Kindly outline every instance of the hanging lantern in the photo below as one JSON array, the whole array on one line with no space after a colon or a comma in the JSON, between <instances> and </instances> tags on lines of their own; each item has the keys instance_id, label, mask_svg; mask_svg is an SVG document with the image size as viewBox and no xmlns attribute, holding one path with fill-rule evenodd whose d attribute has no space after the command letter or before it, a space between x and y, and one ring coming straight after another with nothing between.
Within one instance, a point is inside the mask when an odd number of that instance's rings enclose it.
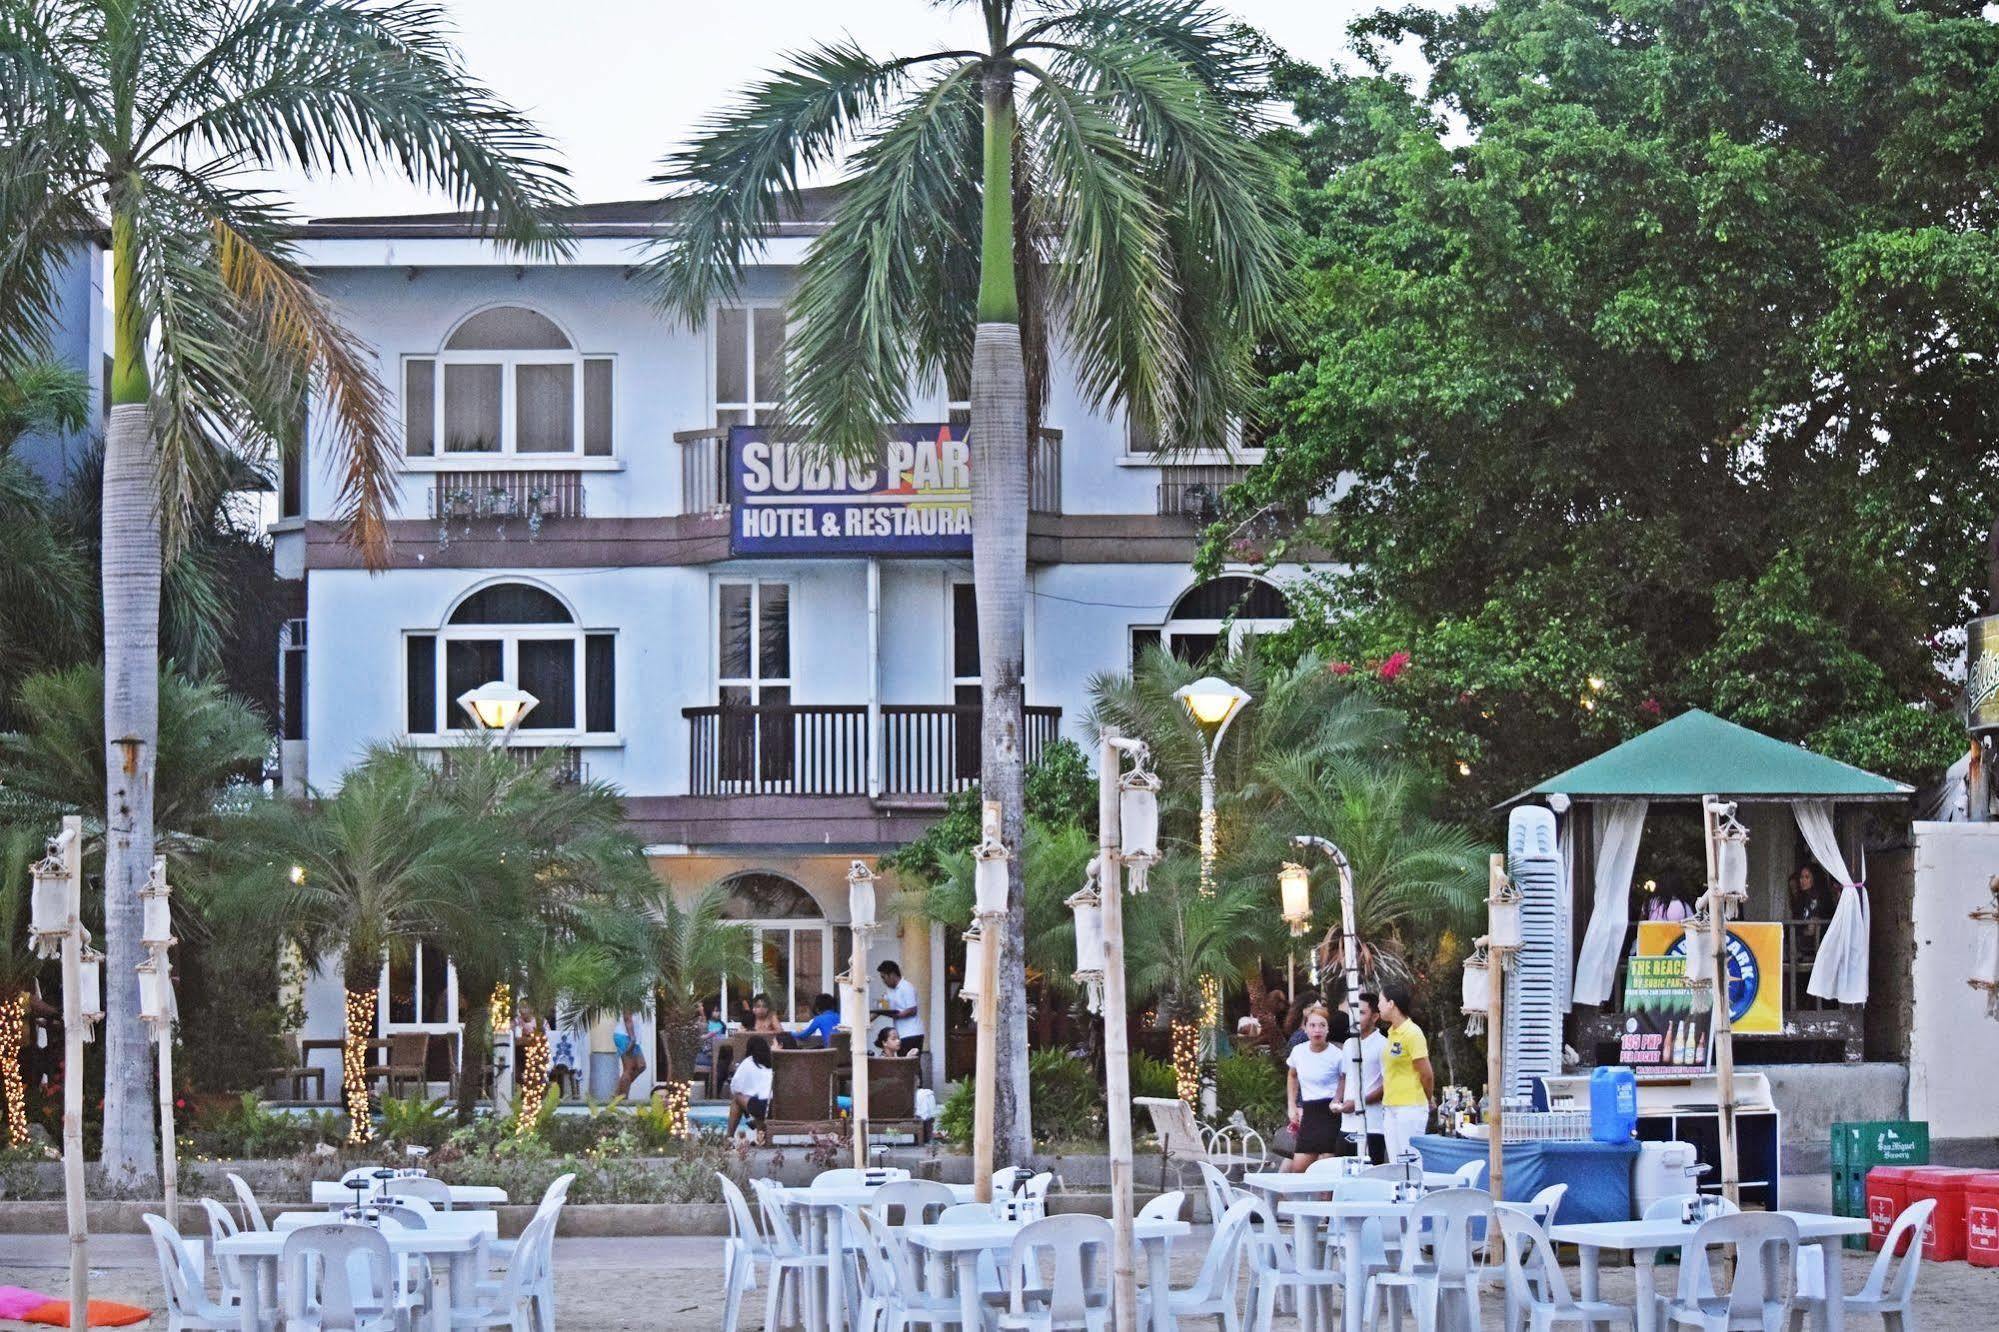
<instances>
[{"instance_id":1,"label":"hanging lantern","mask_svg":"<svg viewBox=\"0 0 1999 1332\"><path fill-rule=\"evenodd\" d=\"M140 1011L141 1018L150 1023L162 1023L170 1021L172 1016L171 985L169 973L162 959L137 964L139 987Z\"/></svg>"},{"instance_id":2,"label":"hanging lantern","mask_svg":"<svg viewBox=\"0 0 1999 1332\"><path fill-rule=\"evenodd\" d=\"M1712 984L1714 973L1709 933L1710 919L1705 909L1684 923L1685 982L1695 990L1696 996L1707 992Z\"/></svg>"},{"instance_id":3,"label":"hanging lantern","mask_svg":"<svg viewBox=\"0 0 1999 1332\"><path fill-rule=\"evenodd\" d=\"M1493 894L1488 900L1489 946L1495 949L1512 950L1521 948L1524 944L1522 913L1522 893L1510 878L1501 877L1497 882Z\"/></svg>"},{"instance_id":4,"label":"hanging lantern","mask_svg":"<svg viewBox=\"0 0 1999 1332\"><path fill-rule=\"evenodd\" d=\"M87 1021L94 1022L104 1017L102 975L104 955L87 947L81 951L78 974L78 1001L80 1012Z\"/></svg>"},{"instance_id":5,"label":"hanging lantern","mask_svg":"<svg viewBox=\"0 0 1999 1332\"><path fill-rule=\"evenodd\" d=\"M982 929L976 924L962 936L965 947L965 972L959 995L968 1001L976 1002L980 997L980 989L984 972L984 946Z\"/></svg>"},{"instance_id":6,"label":"hanging lantern","mask_svg":"<svg viewBox=\"0 0 1999 1332\"><path fill-rule=\"evenodd\" d=\"M1120 809L1121 857L1128 864L1154 864L1161 858L1158 842L1159 819L1158 806L1159 779L1149 771L1135 770L1120 778Z\"/></svg>"},{"instance_id":7,"label":"hanging lantern","mask_svg":"<svg viewBox=\"0 0 1999 1332\"><path fill-rule=\"evenodd\" d=\"M69 896L70 885L66 867L54 851L32 866L31 915L31 931L37 956L50 959L60 954L62 938L68 932L72 911Z\"/></svg>"},{"instance_id":8,"label":"hanging lantern","mask_svg":"<svg viewBox=\"0 0 1999 1332\"><path fill-rule=\"evenodd\" d=\"M1099 879L1097 862L1093 859L1085 886L1065 902L1074 913L1076 967L1071 979L1084 988L1089 1012L1101 1012L1103 982L1107 953L1103 931L1102 900L1098 887Z\"/></svg>"},{"instance_id":9,"label":"hanging lantern","mask_svg":"<svg viewBox=\"0 0 1999 1332\"><path fill-rule=\"evenodd\" d=\"M975 848L975 912L981 917L1007 914L1009 905L1009 854L996 837L988 837Z\"/></svg>"},{"instance_id":10,"label":"hanging lantern","mask_svg":"<svg viewBox=\"0 0 1999 1332\"><path fill-rule=\"evenodd\" d=\"M1473 952L1464 962L1461 987L1461 1011L1467 1017L1466 1034L1473 1037L1484 1034L1491 1005L1492 987L1492 974L1485 940L1481 939Z\"/></svg>"},{"instance_id":11,"label":"hanging lantern","mask_svg":"<svg viewBox=\"0 0 1999 1332\"><path fill-rule=\"evenodd\" d=\"M878 875L861 860L853 860L848 873L850 919L853 930L864 932L872 931L876 924L876 902L875 881Z\"/></svg>"},{"instance_id":12,"label":"hanging lantern","mask_svg":"<svg viewBox=\"0 0 1999 1332\"><path fill-rule=\"evenodd\" d=\"M1285 862L1280 869L1279 880L1281 916L1288 923L1291 937L1300 937L1309 931L1311 911L1310 886L1310 872L1303 866L1294 862Z\"/></svg>"},{"instance_id":13,"label":"hanging lantern","mask_svg":"<svg viewBox=\"0 0 1999 1332\"><path fill-rule=\"evenodd\" d=\"M142 944L149 948L166 948L173 944L170 907L170 889L166 877L166 861L164 856L156 858L150 875L140 894L143 906Z\"/></svg>"}]
</instances>

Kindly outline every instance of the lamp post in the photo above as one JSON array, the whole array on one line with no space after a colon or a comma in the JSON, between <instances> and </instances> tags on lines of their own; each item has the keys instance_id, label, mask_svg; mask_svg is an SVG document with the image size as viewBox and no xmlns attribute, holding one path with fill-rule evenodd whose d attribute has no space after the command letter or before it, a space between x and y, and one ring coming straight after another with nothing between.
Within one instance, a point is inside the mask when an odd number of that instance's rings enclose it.
<instances>
[{"instance_id":1,"label":"lamp post","mask_svg":"<svg viewBox=\"0 0 1999 1332\"><path fill-rule=\"evenodd\" d=\"M975 1009L977 1025L977 1053L975 1079L974 1180L976 1200L990 1204L994 1154L994 1127L997 1074L997 1013L998 957L1008 909L1008 852L1001 840L1001 807L998 801L985 801L982 808L982 838L975 850L975 922L980 938L975 959L968 939L967 976L969 982L975 960L978 976Z\"/></svg>"},{"instance_id":2,"label":"lamp post","mask_svg":"<svg viewBox=\"0 0 1999 1332\"><path fill-rule=\"evenodd\" d=\"M158 1068L158 1104L161 1132L164 1201L167 1223L178 1228L177 1166L173 1084L173 1025L176 1015L169 952L176 941L171 932L170 895L165 856L156 856L150 876L141 892L143 903L142 961L137 964L141 1016L156 1044Z\"/></svg>"},{"instance_id":3,"label":"lamp post","mask_svg":"<svg viewBox=\"0 0 1999 1332\"><path fill-rule=\"evenodd\" d=\"M1200 782L1199 852L1199 894L1205 898L1214 896L1213 870L1217 852L1217 826L1215 756L1222 739L1233 720L1251 700L1251 695L1237 686L1216 676L1206 676L1176 690L1173 696L1194 723L1202 738L1202 772ZM1212 1072L1220 1014L1219 981L1213 974L1199 977L1202 1006L1198 1061L1202 1113L1212 1118L1214 1095Z\"/></svg>"},{"instance_id":4,"label":"lamp post","mask_svg":"<svg viewBox=\"0 0 1999 1332\"><path fill-rule=\"evenodd\" d=\"M82 824L80 816L65 816L61 833L49 842L46 855L32 867L31 930L38 957L61 956L65 1045L63 1137L63 1168L70 1247L70 1326L73 1332L84 1332L87 1322L88 1234L82 1135L84 1063L83 1046L101 1012L102 957L91 952L94 966L86 958L88 934L80 919Z\"/></svg>"},{"instance_id":5,"label":"lamp post","mask_svg":"<svg viewBox=\"0 0 1999 1332\"><path fill-rule=\"evenodd\" d=\"M1712 994L1712 1042L1717 1080L1718 1140L1723 1195L1732 1203L1740 1204L1731 1007L1726 948L1727 920L1736 917L1747 897L1747 829L1735 818L1736 804L1707 795L1702 802L1709 889L1702 907L1707 916L1706 960Z\"/></svg>"},{"instance_id":6,"label":"lamp post","mask_svg":"<svg viewBox=\"0 0 1999 1332\"><path fill-rule=\"evenodd\" d=\"M1361 988L1360 951L1355 916L1353 877L1349 861L1341 849L1329 840L1311 835L1296 835L1290 841L1295 848L1317 850L1334 865L1338 877L1341 914L1341 962L1345 986L1345 1006L1349 1021L1350 1038L1346 1048L1346 1086L1362 1089L1360 992Z\"/></svg>"},{"instance_id":7,"label":"lamp post","mask_svg":"<svg viewBox=\"0 0 1999 1332\"><path fill-rule=\"evenodd\" d=\"M496 679L460 694L455 701L484 732L498 732L503 743L540 701L533 694Z\"/></svg>"},{"instance_id":8,"label":"lamp post","mask_svg":"<svg viewBox=\"0 0 1999 1332\"><path fill-rule=\"evenodd\" d=\"M869 1111L868 1020L866 967L869 951L869 939L876 927L876 873L866 864L858 859L851 862L848 877L851 950L849 973L851 1000L850 1040L852 1064L851 1114L855 1167L867 1167Z\"/></svg>"},{"instance_id":9,"label":"lamp post","mask_svg":"<svg viewBox=\"0 0 1999 1332\"><path fill-rule=\"evenodd\" d=\"M1505 974L1513 966L1524 941L1520 893L1506 872L1504 854L1494 852L1489 859L1488 933L1486 941L1488 958L1489 1010L1487 1029L1487 1082L1488 1186L1494 1198L1503 1198L1503 1104L1505 1084L1504 1032L1503 1021Z\"/></svg>"}]
</instances>

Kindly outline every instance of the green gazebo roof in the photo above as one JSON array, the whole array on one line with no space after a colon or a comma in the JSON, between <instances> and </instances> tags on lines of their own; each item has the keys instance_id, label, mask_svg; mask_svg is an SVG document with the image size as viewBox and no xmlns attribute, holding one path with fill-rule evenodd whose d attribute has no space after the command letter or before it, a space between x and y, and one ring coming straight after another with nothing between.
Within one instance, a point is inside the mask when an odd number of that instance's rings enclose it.
<instances>
[{"instance_id":1,"label":"green gazebo roof","mask_svg":"<svg viewBox=\"0 0 1999 1332\"><path fill-rule=\"evenodd\" d=\"M1755 800L1805 797L1851 800L1894 800L1910 796L1913 788L1762 734L1697 709L1689 711L1617 747L1542 782L1513 799L1561 793L1576 798L1697 799L1704 795Z\"/></svg>"}]
</instances>

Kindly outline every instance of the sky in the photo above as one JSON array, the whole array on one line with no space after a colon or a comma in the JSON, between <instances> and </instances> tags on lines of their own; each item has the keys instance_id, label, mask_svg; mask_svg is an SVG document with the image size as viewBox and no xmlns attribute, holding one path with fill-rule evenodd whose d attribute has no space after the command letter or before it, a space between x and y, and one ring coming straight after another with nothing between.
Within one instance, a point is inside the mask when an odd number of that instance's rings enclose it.
<instances>
[{"instance_id":1,"label":"sky","mask_svg":"<svg viewBox=\"0 0 1999 1332\"><path fill-rule=\"evenodd\" d=\"M783 52L847 35L877 54L902 54L969 42L977 36L976 8L944 8L919 0L712 0L569 0L446 0L458 23L467 67L558 140L578 198L594 201L651 197L656 191L645 184L660 157L685 142L707 114L729 103L737 89L776 63ZM1383 7L1379 0L1220 0L1224 7L1265 32L1296 58L1322 63L1349 58L1344 28L1354 15ZM286 173L272 180L309 217L398 212L446 206L399 180L346 177L312 179Z\"/></svg>"}]
</instances>

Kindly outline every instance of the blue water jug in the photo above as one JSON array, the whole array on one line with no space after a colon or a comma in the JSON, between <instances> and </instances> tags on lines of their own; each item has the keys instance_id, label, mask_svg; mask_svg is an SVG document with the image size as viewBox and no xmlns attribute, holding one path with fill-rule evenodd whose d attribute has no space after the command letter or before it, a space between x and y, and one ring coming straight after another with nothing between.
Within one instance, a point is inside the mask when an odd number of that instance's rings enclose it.
<instances>
[{"instance_id":1,"label":"blue water jug","mask_svg":"<svg viewBox=\"0 0 1999 1332\"><path fill-rule=\"evenodd\" d=\"M1609 1143L1628 1142L1635 1134L1637 1118L1637 1084L1633 1071L1625 1067L1599 1066L1592 1071L1590 1087L1591 1128L1594 1141Z\"/></svg>"}]
</instances>

